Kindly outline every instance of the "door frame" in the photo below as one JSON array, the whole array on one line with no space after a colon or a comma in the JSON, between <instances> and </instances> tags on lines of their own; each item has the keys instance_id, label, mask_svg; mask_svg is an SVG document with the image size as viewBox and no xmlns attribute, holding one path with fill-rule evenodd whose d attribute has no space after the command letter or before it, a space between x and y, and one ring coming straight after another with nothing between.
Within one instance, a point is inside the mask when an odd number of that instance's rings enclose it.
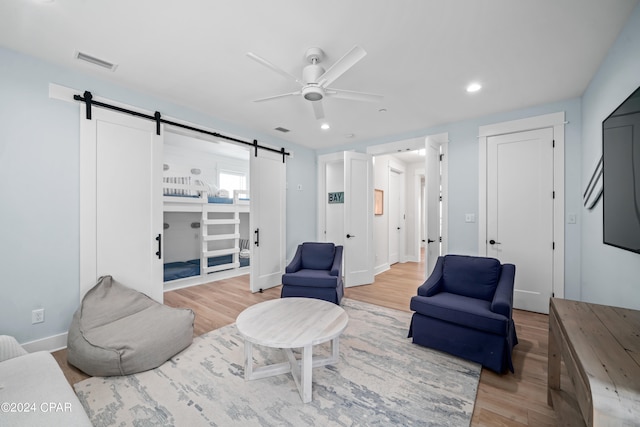
<instances>
[{"instance_id":1,"label":"door frame","mask_svg":"<svg viewBox=\"0 0 640 427\"><path fill-rule=\"evenodd\" d=\"M553 237L555 246L553 253L553 278L552 295L564 299L564 262L565 240L564 226L565 180L564 154L565 136L564 128L566 123L564 111L537 116L493 124L479 127L479 201L478 224L478 252L480 256L487 256L486 246L487 242L487 141L489 137L546 128L553 128L554 148L553 154L554 204Z\"/></svg>"}]
</instances>

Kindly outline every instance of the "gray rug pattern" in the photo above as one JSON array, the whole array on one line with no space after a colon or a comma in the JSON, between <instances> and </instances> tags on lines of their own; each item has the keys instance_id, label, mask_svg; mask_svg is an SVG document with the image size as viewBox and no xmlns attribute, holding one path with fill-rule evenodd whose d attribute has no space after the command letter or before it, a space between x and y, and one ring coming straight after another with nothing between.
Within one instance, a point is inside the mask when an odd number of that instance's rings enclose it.
<instances>
[{"instance_id":1,"label":"gray rug pattern","mask_svg":"<svg viewBox=\"0 0 640 427\"><path fill-rule=\"evenodd\" d=\"M215 330L196 338L192 345L156 369L124 377L90 378L74 385L75 391L95 426L293 426L469 426L482 367L477 364L413 344L407 335L411 313L394 310L344 298L342 305L349 315L349 323L340 339L340 360L337 365L313 368L312 402L303 404L291 374L245 382L243 364L244 344L235 326L231 325ZM280 350L254 346L254 358L258 364L283 362L287 359ZM328 354L330 345L314 346L314 355Z\"/></svg>"}]
</instances>

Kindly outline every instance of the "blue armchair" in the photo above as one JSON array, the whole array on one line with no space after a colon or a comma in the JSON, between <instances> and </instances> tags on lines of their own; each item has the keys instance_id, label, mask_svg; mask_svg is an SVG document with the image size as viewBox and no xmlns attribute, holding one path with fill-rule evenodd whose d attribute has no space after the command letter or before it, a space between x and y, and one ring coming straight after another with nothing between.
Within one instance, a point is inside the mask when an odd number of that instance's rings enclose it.
<instances>
[{"instance_id":1,"label":"blue armchair","mask_svg":"<svg viewBox=\"0 0 640 427\"><path fill-rule=\"evenodd\" d=\"M498 373L503 373L508 369L514 373L511 355L512 349L518 342L512 315L515 269L513 264L501 264L497 259L480 257L453 255L439 257L431 275L418 289L418 295L411 298L410 309L415 312L412 317L409 333L414 343L449 353L478 363Z\"/></svg>"},{"instance_id":2,"label":"blue armchair","mask_svg":"<svg viewBox=\"0 0 640 427\"><path fill-rule=\"evenodd\" d=\"M342 257L343 247L334 245L333 243L306 242L298 246L295 256L286 268L285 273L282 277L282 285L281 297L307 297L325 300L339 305L344 293L342 274Z\"/></svg>"}]
</instances>

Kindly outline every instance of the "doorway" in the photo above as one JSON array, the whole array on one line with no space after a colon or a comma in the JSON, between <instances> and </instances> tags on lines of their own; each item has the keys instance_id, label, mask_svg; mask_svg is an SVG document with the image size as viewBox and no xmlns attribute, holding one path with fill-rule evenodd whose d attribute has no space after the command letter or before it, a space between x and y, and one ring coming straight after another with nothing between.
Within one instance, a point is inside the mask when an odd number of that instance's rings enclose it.
<instances>
[{"instance_id":1,"label":"doorway","mask_svg":"<svg viewBox=\"0 0 640 427\"><path fill-rule=\"evenodd\" d=\"M397 260L394 253L394 234L398 233L404 241L400 243L398 262L421 262L424 252L426 265L433 266L439 255L446 253L447 247L447 155L448 133L442 133L368 147L367 152L374 155L374 176L375 188L384 191L384 204L383 215L375 215L374 222L375 274L383 273ZM389 201L395 199L393 190L397 176L400 175L400 186L405 197L399 204L401 210L399 230L393 218L395 212ZM430 273L431 269L425 268L426 274Z\"/></svg>"}]
</instances>

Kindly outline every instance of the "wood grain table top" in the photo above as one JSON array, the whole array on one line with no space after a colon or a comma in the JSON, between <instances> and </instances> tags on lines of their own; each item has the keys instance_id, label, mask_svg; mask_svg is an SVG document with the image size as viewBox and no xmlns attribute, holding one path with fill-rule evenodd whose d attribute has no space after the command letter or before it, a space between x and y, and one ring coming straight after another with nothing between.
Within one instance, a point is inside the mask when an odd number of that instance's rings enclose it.
<instances>
[{"instance_id":1,"label":"wood grain table top","mask_svg":"<svg viewBox=\"0 0 640 427\"><path fill-rule=\"evenodd\" d=\"M310 298L283 298L267 301L251 306L240 313L236 320L236 325L240 333L244 338L252 343L276 348L298 348L322 343L339 336L346 327L348 322L348 315L340 306L326 301Z\"/></svg>"},{"instance_id":2,"label":"wood grain table top","mask_svg":"<svg viewBox=\"0 0 640 427\"><path fill-rule=\"evenodd\" d=\"M578 364L578 374L581 378L577 384L585 384L590 390L590 402L578 398L578 400L588 425L640 425L640 311L596 304L553 298L550 305L550 328L558 327L573 360ZM585 415L585 406L591 407Z\"/></svg>"}]
</instances>

